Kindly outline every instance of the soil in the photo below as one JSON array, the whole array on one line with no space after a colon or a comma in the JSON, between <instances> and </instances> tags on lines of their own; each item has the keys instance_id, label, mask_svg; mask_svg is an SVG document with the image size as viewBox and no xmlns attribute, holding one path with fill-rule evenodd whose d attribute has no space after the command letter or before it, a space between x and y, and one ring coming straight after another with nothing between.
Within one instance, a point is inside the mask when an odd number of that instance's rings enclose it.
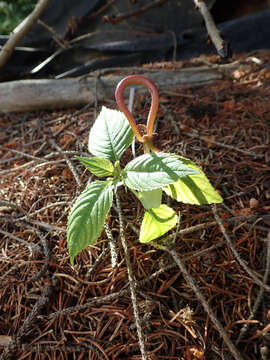
<instances>
[{"instance_id":1,"label":"soil","mask_svg":"<svg viewBox=\"0 0 270 360\"><path fill-rule=\"evenodd\" d=\"M46 111L0 115L1 132L0 189L0 273L0 341L1 359L141 359L129 288L127 269L121 244L117 212L113 209L107 219L117 246L119 264L113 269L106 233L102 233L98 242L76 257L74 267L70 263L66 240L66 227L67 217L73 202L89 180L90 174L76 160L77 155L89 156L87 146L89 131L102 105L115 108L115 103L58 111ZM164 151L177 153L194 161L204 170L213 185L224 198L224 203L216 206L220 225L210 205L197 206L170 201L170 205L182 216L175 242L175 248L204 297L244 359L269 359L270 301L268 278L270 255L269 215L270 203L270 100L270 55L259 54L262 64L253 64L245 54L238 58L246 63L228 77L211 85L198 88L173 89L160 94L156 146ZM121 188L120 197L126 225L125 229L132 268L137 284L137 299L148 359L214 360L233 359L230 351L169 253L147 244L140 244L137 236L144 210L131 194ZM149 108L149 95L136 97L134 113L139 122L145 122ZM173 68L174 63L160 63L151 65L155 68ZM202 59L213 64L218 60L215 56ZM132 155L129 149L123 159L123 163L131 159ZM138 145L137 154L143 150Z\"/></svg>"}]
</instances>

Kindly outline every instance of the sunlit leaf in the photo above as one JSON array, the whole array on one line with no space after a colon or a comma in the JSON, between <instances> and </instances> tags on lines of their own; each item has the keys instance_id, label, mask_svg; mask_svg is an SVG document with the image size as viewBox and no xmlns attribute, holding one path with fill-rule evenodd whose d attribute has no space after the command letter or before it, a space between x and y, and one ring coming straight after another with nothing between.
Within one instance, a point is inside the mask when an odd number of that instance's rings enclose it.
<instances>
[{"instance_id":1,"label":"sunlit leaf","mask_svg":"<svg viewBox=\"0 0 270 360\"><path fill-rule=\"evenodd\" d=\"M164 204L162 204L159 208L155 208L151 209L145 211L145 213L141 227L140 233L140 237L139 239L141 243L146 243L158 238L163 235L170 230L176 225L178 221L178 217L173 209Z\"/></svg>"},{"instance_id":2,"label":"sunlit leaf","mask_svg":"<svg viewBox=\"0 0 270 360\"><path fill-rule=\"evenodd\" d=\"M114 161L119 160L124 151L129 147L132 141L133 137L133 133L128 121L123 113L116 110L112 110L105 107L102 107L101 113L100 113L92 127L90 132L88 146L90 153L96 156L106 158L114 162Z\"/></svg>"},{"instance_id":3,"label":"sunlit leaf","mask_svg":"<svg viewBox=\"0 0 270 360\"><path fill-rule=\"evenodd\" d=\"M142 191L154 190L176 182L180 178L184 177L190 174L196 174L197 171L185 165L176 155L172 154L163 153L151 153L140 156L128 163L122 173L124 184L133 190Z\"/></svg>"},{"instance_id":4,"label":"sunlit leaf","mask_svg":"<svg viewBox=\"0 0 270 360\"><path fill-rule=\"evenodd\" d=\"M114 167L112 163L107 159L106 158L94 157L89 158L85 157L76 157L90 172L99 177L105 177L112 176L114 172Z\"/></svg>"},{"instance_id":5,"label":"sunlit leaf","mask_svg":"<svg viewBox=\"0 0 270 360\"><path fill-rule=\"evenodd\" d=\"M198 166L191 161L182 157L179 157L184 164L190 168L192 168L197 171L197 174L192 174L178 180L178 181L163 188L164 191L174 199L180 202L192 204L196 204L200 205L204 204L219 203L223 202L223 199L213 187L204 173Z\"/></svg>"}]
</instances>

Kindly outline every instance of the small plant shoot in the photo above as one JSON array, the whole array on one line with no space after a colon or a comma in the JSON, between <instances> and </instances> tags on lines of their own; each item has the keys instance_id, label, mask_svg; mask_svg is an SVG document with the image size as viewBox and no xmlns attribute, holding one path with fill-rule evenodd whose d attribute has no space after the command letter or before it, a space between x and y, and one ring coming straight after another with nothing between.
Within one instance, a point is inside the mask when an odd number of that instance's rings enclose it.
<instances>
[{"instance_id":1,"label":"small plant shoot","mask_svg":"<svg viewBox=\"0 0 270 360\"><path fill-rule=\"evenodd\" d=\"M118 85L115 94L117 104L120 111L110 109L103 107L90 131L88 147L89 151L93 156L85 157L78 157L79 161L93 174L102 180L97 180L88 185L75 202L68 217L67 234L68 245L71 262L73 265L75 256L88 246L96 243L102 231L107 216L113 203L114 193L120 185L131 191L139 200L145 209L145 213L142 221L139 239L140 243L148 243L162 236L176 226L179 220L177 215L173 209L162 203L162 192L180 202L200 205L204 204L219 203L223 201L222 197L213 188L203 171L192 161L176 154L163 152L156 148L153 143L153 137L158 134L153 133L154 125L158 108L159 99L157 89L151 80L139 75L125 77ZM145 85L151 93L152 102L146 126L137 126L133 116L127 108L123 99L123 92L126 87L135 84ZM120 159L124 152L131 144L134 137L143 144L144 153L131 161L124 168L120 168Z\"/></svg>"}]
</instances>

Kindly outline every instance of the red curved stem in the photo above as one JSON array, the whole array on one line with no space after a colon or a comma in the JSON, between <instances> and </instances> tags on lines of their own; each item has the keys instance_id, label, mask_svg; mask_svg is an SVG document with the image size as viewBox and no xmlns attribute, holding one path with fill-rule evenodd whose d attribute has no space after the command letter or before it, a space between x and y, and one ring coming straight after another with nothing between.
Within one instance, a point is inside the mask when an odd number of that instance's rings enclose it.
<instances>
[{"instance_id":1,"label":"red curved stem","mask_svg":"<svg viewBox=\"0 0 270 360\"><path fill-rule=\"evenodd\" d=\"M154 83L149 79L143 76L139 75L132 75L125 78L119 82L116 89L115 94L116 101L119 108L125 115L129 121L135 135L139 141L145 144L146 143L150 149L153 148L152 141L153 134L154 124L158 110L159 100L158 90ZM147 132L147 136L141 136L133 116L126 106L124 102L123 96L123 92L127 86L136 85L134 84L142 85L146 87L150 91L151 97L151 105L147 121L147 125L146 128Z\"/></svg>"}]
</instances>

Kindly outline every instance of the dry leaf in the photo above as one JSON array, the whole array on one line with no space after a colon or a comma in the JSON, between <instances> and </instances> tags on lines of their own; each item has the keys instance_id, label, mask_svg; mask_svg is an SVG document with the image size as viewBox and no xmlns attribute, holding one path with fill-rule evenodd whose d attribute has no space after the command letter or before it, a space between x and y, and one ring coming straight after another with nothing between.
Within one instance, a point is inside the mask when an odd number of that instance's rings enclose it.
<instances>
[{"instance_id":1,"label":"dry leaf","mask_svg":"<svg viewBox=\"0 0 270 360\"><path fill-rule=\"evenodd\" d=\"M244 208L236 210L235 211L235 215L238 216L247 216L252 214L252 212L250 208Z\"/></svg>"},{"instance_id":2,"label":"dry leaf","mask_svg":"<svg viewBox=\"0 0 270 360\"><path fill-rule=\"evenodd\" d=\"M209 148L213 146L213 144L214 146L213 141L215 141L215 136L211 135L213 136L202 136L202 138L207 144L207 145Z\"/></svg>"},{"instance_id":3,"label":"dry leaf","mask_svg":"<svg viewBox=\"0 0 270 360\"><path fill-rule=\"evenodd\" d=\"M65 168L62 172L61 174L64 179L67 180L73 180L74 177L70 169L69 168Z\"/></svg>"},{"instance_id":4,"label":"dry leaf","mask_svg":"<svg viewBox=\"0 0 270 360\"><path fill-rule=\"evenodd\" d=\"M11 336L1 335L0 336L0 346L7 346L9 342L10 340L11 342Z\"/></svg>"},{"instance_id":5,"label":"dry leaf","mask_svg":"<svg viewBox=\"0 0 270 360\"><path fill-rule=\"evenodd\" d=\"M235 100L233 99L229 100L228 100L223 103L224 109L226 111L233 111L235 107Z\"/></svg>"},{"instance_id":6,"label":"dry leaf","mask_svg":"<svg viewBox=\"0 0 270 360\"><path fill-rule=\"evenodd\" d=\"M253 198L251 198L249 202L250 207L251 209L255 209L259 207L259 201L257 199Z\"/></svg>"}]
</instances>

